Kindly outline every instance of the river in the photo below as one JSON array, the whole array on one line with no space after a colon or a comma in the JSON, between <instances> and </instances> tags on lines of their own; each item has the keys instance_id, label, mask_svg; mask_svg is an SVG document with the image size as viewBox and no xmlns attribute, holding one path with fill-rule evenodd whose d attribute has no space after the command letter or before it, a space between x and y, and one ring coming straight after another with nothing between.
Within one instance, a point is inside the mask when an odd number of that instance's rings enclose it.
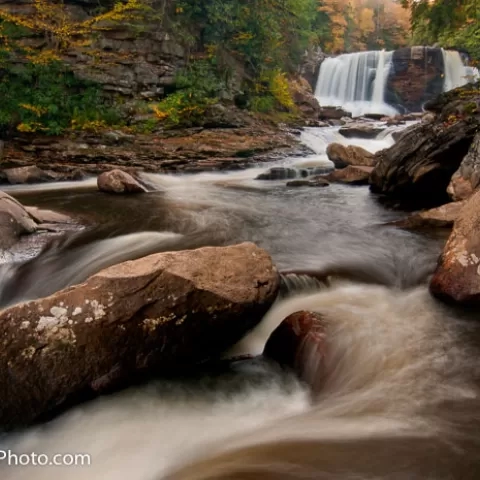
<instances>
[{"instance_id":1,"label":"river","mask_svg":"<svg viewBox=\"0 0 480 480\"><path fill-rule=\"evenodd\" d=\"M182 234L181 246L225 245L250 240L269 251L280 269L320 269L328 265L363 265L391 280L387 287L342 281L330 289L278 302L266 316L261 327L244 340L242 347L256 354L255 347L287 314L304 309L322 312L327 322L328 360L322 371L325 385L320 395L311 397L304 386L291 375L260 359L237 362L192 379L160 380L76 407L51 423L2 438L0 448L19 452L89 454L89 466L52 467L8 466L0 462L0 477L5 480L42 479L81 480L102 478L106 480L267 479L476 479L480 475L477 377L480 365L477 349L478 328L462 313L448 309L429 297L425 283L420 285L418 272L432 269L446 237L407 232L383 225L404 215L384 208L366 188L333 184L324 188L287 188L284 181L262 181L254 179L273 165L262 165L243 171L189 175L144 175L152 191L142 196L113 197L96 192L94 182L6 188L25 204L55 209L90 219L119 234L150 230ZM333 141L361 144L373 152L394 142L388 134L376 140L343 139L334 128L304 130L303 141L316 152L310 156L280 159L274 164L300 168L329 166L325 153L326 145ZM310 375L318 375L316 359L309 359L306 367Z\"/></svg>"}]
</instances>

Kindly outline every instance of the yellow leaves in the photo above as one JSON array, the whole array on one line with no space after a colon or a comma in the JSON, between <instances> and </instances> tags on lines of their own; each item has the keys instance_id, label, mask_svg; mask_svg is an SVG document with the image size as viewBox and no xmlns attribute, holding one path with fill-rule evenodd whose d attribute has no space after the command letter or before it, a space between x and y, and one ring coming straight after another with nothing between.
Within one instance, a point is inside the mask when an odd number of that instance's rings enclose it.
<instances>
[{"instance_id":1,"label":"yellow leaves","mask_svg":"<svg viewBox=\"0 0 480 480\"><path fill-rule=\"evenodd\" d=\"M85 131L87 132L98 133L108 128L108 126L106 122L102 120L80 120L74 118L71 122L70 128L73 130Z\"/></svg>"},{"instance_id":2,"label":"yellow leaves","mask_svg":"<svg viewBox=\"0 0 480 480\"><path fill-rule=\"evenodd\" d=\"M29 123L21 123L17 126L17 130L23 133L33 133L41 131L45 131L47 130L41 123L35 122L31 122Z\"/></svg>"},{"instance_id":3,"label":"yellow leaves","mask_svg":"<svg viewBox=\"0 0 480 480\"><path fill-rule=\"evenodd\" d=\"M45 108L41 107L39 107L29 104L20 104L19 106L24 109L29 111L33 113L38 117L42 116L43 115L49 111Z\"/></svg>"},{"instance_id":4,"label":"yellow leaves","mask_svg":"<svg viewBox=\"0 0 480 480\"><path fill-rule=\"evenodd\" d=\"M33 63L39 65L46 65L55 61L60 61L61 59L55 51L51 50L42 50L41 52L29 54L25 57Z\"/></svg>"},{"instance_id":5,"label":"yellow leaves","mask_svg":"<svg viewBox=\"0 0 480 480\"><path fill-rule=\"evenodd\" d=\"M278 71L276 71L273 75L270 82L270 89L273 96L279 104L288 109L292 109L295 105L293 99L291 95L289 86L287 78L285 73Z\"/></svg>"}]
</instances>

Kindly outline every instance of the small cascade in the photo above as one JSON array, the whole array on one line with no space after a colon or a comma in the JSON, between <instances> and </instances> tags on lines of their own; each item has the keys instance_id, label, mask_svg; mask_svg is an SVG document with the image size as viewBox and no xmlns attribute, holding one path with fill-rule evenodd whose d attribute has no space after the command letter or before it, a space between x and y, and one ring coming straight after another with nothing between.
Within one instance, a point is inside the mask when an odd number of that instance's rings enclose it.
<instances>
[{"instance_id":1,"label":"small cascade","mask_svg":"<svg viewBox=\"0 0 480 480\"><path fill-rule=\"evenodd\" d=\"M468 78L467 70L458 51L442 49L444 65L444 90L445 92L464 85L468 83L469 79Z\"/></svg>"},{"instance_id":2,"label":"small cascade","mask_svg":"<svg viewBox=\"0 0 480 480\"><path fill-rule=\"evenodd\" d=\"M322 63L315 93L321 106L339 106L350 112L355 116L359 116L369 113L375 113L389 115L394 115L399 112L384 102L385 88L390 69L393 52L388 52L384 51L371 51L346 54L333 58L328 58Z\"/></svg>"}]
</instances>

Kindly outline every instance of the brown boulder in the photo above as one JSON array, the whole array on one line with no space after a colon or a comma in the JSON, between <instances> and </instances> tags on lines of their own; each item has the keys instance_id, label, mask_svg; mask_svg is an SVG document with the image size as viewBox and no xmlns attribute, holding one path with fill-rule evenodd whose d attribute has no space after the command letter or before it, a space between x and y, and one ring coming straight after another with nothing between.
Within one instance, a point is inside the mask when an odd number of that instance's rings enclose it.
<instances>
[{"instance_id":1,"label":"brown boulder","mask_svg":"<svg viewBox=\"0 0 480 480\"><path fill-rule=\"evenodd\" d=\"M8 248L15 244L19 237L24 234L34 233L37 227L35 222L24 207L16 200L4 192L0 191L0 248Z\"/></svg>"},{"instance_id":2,"label":"brown boulder","mask_svg":"<svg viewBox=\"0 0 480 480\"><path fill-rule=\"evenodd\" d=\"M475 190L479 187L480 183L480 132L475 135L475 136L473 141L467 154L461 163L459 169L455 172L450 181L447 191L451 198L456 201L464 200L471 196Z\"/></svg>"},{"instance_id":3,"label":"brown boulder","mask_svg":"<svg viewBox=\"0 0 480 480\"><path fill-rule=\"evenodd\" d=\"M430 289L433 294L441 298L458 303L479 305L480 301L480 192L477 192L468 200L458 216L430 284Z\"/></svg>"},{"instance_id":4,"label":"brown boulder","mask_svg":"<svg viewBox=\"0 0 480 480\"><path fill-rule=\"evenodd\" d=\"M377 137L379 133L383 132L386 128L383 126L378 126L378 124L373 124L369 122L353 122L344 126L339 129L339 133L343 136L347 138L354 138L373 139Z\"/></svg>"},{"instance_id":5,"label":"brown boulder","mask_svg":"<svg viewBox=\"0 0 480 480\"><path fill-rule=\"evenodd\" d=\"M210 247L187 251L161 253L116 265L100 272L83 283L58 292L49 297L15 305L0 312L0 335L2 339L0 354L0 426L8 429L27 424L54 410L66 401L73 402L93 393L99 393L123 386L139 378L142 374L171 372L218 355L237 341L260 320L275 299L279 285L279 275L268 254L250 242L221 248Z\"/></svg>"},{"instance_id":6,"label":"brown boulder","mask_svg":"<svg viewBox=\"0 0 480 480\"><path fill-rule=\"evenodd\" d=\"M332 143L328 145L326 152L329 159L334 163L336 168L344 168L350 165L371 167L375 166L375 156L371 153L359 146L350 145L348 146L338 143Z\"/></svg>"},{"instance_id":7,"label":"brown boulder","mask_svg":"<svg viewBox=\"0 0 480 480\"><path fill-rule=\"evenodd\" d=\"M52 172L45 171L37 167L38 166L29 166L5 169L4 172L9 183L12 184L19 184L40 183L45 182L52 181L57 179L57 175Z\"/></svg>"},{"instance_id":8,"label":"brown boulder","mask_svg":"<svg viewBox=\"0 0 480 480\"><path fill-rule=\"evenodd\" d=\"M337 170L325 176L328 181L334 183L342 183L354 185L368 185L370 175L373 170L373 167L361 166L349 166L343 169Z\"/></svg>"},{"instance_id":9,"label":"brown boulder","mask_svg":"<svg viewBox=\"0 0 480 480\"><path fill-rule=\"evenodd\" d=\"M321 366L326 354L326 342L325 325L320 313L301 311L287 317L271 335L265 347L264 355L275 360L279 363L294 369L298 376L303 380L317 393L321 390L322 382ZM312 359L316 360L315 368L312 368Z\"/></svg>"},{"instance_id":10,"label":"brown boulder","mask_svg":"<svg viewBox=\"0 0 480 480\"><path fill-rule=\"evenodd\" d=\"M106 193L122 194L127 193L143 193L147 191L144 187L129 174L119 169L115 169L110 171L102 173L97 179L97 185L99 190Z\"/></svg>"},{"instance_id":11,"label":"brown boulder","mask_svg":"<svg viewBox=\"0 0 480 480\"><path fill-rule=\"evenodd\" d=\"M453 202L436 208L423 211L410 216L404 219L388 223L391 225L406 229L429 228L445 228L452 227L459 215L466 202Z\"/></svg>"}]
</instances>

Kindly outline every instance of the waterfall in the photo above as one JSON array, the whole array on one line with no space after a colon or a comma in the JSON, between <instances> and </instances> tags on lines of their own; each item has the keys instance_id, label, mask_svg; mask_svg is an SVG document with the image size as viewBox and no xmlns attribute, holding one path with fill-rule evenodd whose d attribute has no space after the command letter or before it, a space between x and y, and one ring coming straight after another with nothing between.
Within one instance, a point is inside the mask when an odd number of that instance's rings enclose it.
<instances>
[{"instance_id":1,"label":"waterfall","mask_svg":"<svg viewBox=\"0 0 480 480\"><path fill-rule=\"evenodd\" d=\"M460 55L458 51L442 49L444 65L444 90L445 92L464 85L468 82L467 69L464 65Z\"/></svg>"},{"instance_id":2,"label":"waterfall","mask_svg":"<svg viewBox=\"0 0 480 480\"><path fill-rule=\"evenodd\" d=\"M327 58L321 66L315 94L321 106L339 106L350 112L356 117L367 113L376 113L390 115L398 113L395 109L384 102L384 95L386 83L390 69L393 52L379 51L368 51L341 55L334 58Z\"/></svg>"}]
</instances>

